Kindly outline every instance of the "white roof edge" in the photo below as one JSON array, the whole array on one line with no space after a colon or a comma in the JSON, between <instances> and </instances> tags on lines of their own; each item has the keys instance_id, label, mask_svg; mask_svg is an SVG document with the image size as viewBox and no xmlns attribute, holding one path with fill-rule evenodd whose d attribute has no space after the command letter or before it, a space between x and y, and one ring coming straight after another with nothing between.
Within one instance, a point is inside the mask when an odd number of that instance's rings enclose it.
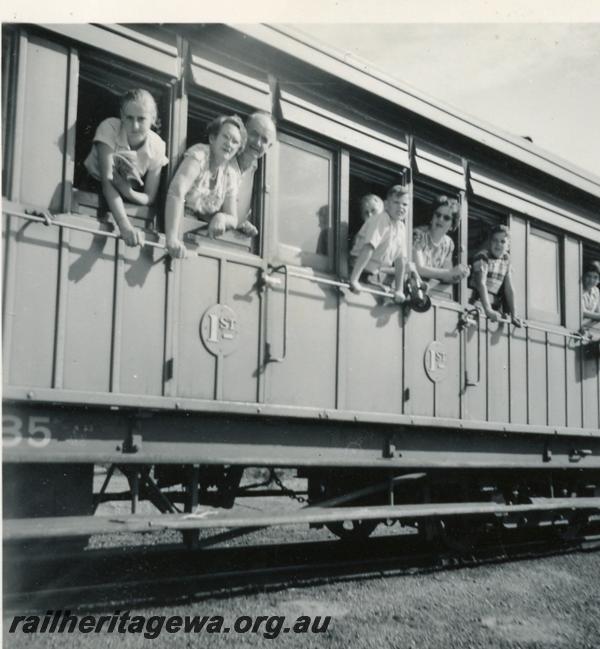
<instances>
[{"instance_id":1,"label":"white roof edge","mask_svg":"<svg viewBox=\"0 0 600 649\"><path fill-rule=\"evenodd\" d=\"M592 195L600 197L600 177L593 174L531 143L527 140L506 132L484 121L465 113L405 84L379 70L369 63L334 49L286 25L248 24L229 24L232 28L271 46L284 51L338 77L343 65L347 70L344 79L391 101L396 104L432 120L504 154L557 178Z\"/></svg>"}]
</instances>

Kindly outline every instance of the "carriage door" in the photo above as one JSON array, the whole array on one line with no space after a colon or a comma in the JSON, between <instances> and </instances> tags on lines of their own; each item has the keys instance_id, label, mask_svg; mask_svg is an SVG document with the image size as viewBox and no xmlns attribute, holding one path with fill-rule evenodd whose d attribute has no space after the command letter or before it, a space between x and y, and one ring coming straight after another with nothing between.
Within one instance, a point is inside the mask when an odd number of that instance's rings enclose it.
<instances>
[{"instance_id":1,"label":"carriage door","mask_svg":"<svg viewBox=\"0 0 600 649\"><path fill-rule=\"evenodd\" d=\"M433 307L423 314L410 312L406 320L405 331L406 359L406 391L407 399L405 410L409 414L452 418L461 417L461 387L462 383L461 364L461 332L460 325L463 309L461 305L459 285L442 283L436 280L429 280L429 289ZM436 196L443 195L459 201L464 216L465 203L464 199L465 181L461 159L447 152L420 141L416 140L413 150L413 227L428 226L431 220L431 202ZM448 233L454 244L453 266L464 258L461 227L456 231Z\"/></svg>"},{"instance_id":2,"label":"carriage door","mask_svg":"<svg viewBox=\"0 0 600 649\"><path fill-rule=\"evenodd\" d=\"M254 177L254 197L251 220L260 232L258 236L250 238L238 231L229 231L216 239L207 237L207 222L188 216L184 219L184 240L190 254L183 262L176 262L177 272L171 273L170 281L173 285L170 294L178 304L171 304L170 313L178 314L170 339L173 348L174 366L168 368L167 393L183 397L257 403L260 397L262 375L257 369L261 364L262 346L260 341L263 313L263 295L257 288L264 262L261 253L263 240L262 201L263 159ZM271 97L267 78L258 71L247 69L243 62L230 60L231 70L224 68L222 59L205 44L197 42L192 45L188 105L183 111L187 135L185 148L197 143L207 143L206 127L215 116L236 113L245 120L255 110L271 110Z\"/></svg>"},{"instance_id":3,"label":"carriage door","mask_svg":"<svg viewBox=\"0 0 600 649\"><path fill-rule=\"evenodd\" d=\"M326 283L334 280L335 220L335 198L336 152L304 138L281 133L270 157L273 163L270 214L271 239L269 243L270 279L266 299L265 355L264 362L266 402L287 405L334 408L336 404L337 341L339 294L337 287Z\"/></svg>"}]
</instances>

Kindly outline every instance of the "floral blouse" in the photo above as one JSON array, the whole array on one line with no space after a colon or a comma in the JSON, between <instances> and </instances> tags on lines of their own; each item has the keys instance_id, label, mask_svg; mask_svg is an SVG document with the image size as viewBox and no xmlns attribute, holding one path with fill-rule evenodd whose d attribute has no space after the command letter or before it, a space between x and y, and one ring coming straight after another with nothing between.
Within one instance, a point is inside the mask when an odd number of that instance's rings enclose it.
<instances>
[{"instance_id":1,"label":"floral blouse","mask_svg":"<svg viewBox=\"0 0 600 649\"><path fill-rule=\"evenodd\" d=\"M219 211L228 197L232 197L236 202L239 182L238 175L231 166L219 167L211 188L211 180L212 176L209 165L210 157L210 147L206 144L196 144L186 151L185 156L192 158L200 164L200 171L185 197L185 207L198 215L211 215Z\"/></svg>"},{"instance_id":2,"label":"floral blouse","mask_svg":"<svg viewBox=\"0 0 600 649\"><path fill-rule=\"evenodd\" d=\"M417 226L413 232L413 247L414 251L420 251L423 257L424 261L423 265L431 268L442 269L447 267L447 261L452 259L454 248L454 244L452 240L448 235L444 235L437 245L432 241L429 230L429 226Z\"/></svg>"}]
</instances>

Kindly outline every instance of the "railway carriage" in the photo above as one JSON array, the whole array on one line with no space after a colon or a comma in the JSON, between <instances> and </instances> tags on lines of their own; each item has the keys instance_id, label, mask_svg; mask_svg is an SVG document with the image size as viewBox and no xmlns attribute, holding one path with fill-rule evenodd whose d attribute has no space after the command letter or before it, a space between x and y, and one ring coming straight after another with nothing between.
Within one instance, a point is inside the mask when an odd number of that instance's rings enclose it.
<instances>
[{"instance_id":1,"label":"railway carriage","mask_svg":"<svg viewBox=\"0 0 600 649\"><path fill-rule=\"evenodd\" d=\"M576 519L568 512L597 510L600 482L600 393L598 341L582 329L580 276L584 262L600 258L600 180L545 152L524 138L511 136L434 101L367 67L309 42L289 30L269 25L5 25L3 31L3 378L4 506L8 539L27 536L33 519L44 516L46 533L65 516L77 517L65 534L81 528L104 495L93 492L94 465L118 467L129 477L132 502L147 497L164 513L203 502L229 508L237 496L250 495L239 483L244 467L292 468L307 479L310 504L363 505L362 518L337 508L327 522L335 533L366 534L379 519L431 515L446 521L458 504L473 515L491 503L504 515L517 505L552 510L541 520ZM407 231L426 220L429 200L441 193L459 200L462 224L455 234L455 261L467 264L489 225L508 224L519 314L526 319L523 328L492 322L470 306L467 282L431 291L432 308L425 312L395 305L382 291L348 292L349 242L360 226L359 198L370 191L382 195L392 183L409 187L412 205ZM235 112L245 117L259 109L275 115L278 140L262 161L255 179L253 217L260 233L254 240L234 233L210 240L201 222L185 217L186 260L170 260L165 253L163 214L165 189L187 147L203 140L206 124L218 114ZM135 86L149 89L157 100L169 161L155 208L128 206L128 214L147 234L144 248L127 248L117 234L102 199L87 186L82 164L100 120L118 114L118 94ZM340 523L346 515L355 521L348 530Z\"/></svg>"}]
</instances>

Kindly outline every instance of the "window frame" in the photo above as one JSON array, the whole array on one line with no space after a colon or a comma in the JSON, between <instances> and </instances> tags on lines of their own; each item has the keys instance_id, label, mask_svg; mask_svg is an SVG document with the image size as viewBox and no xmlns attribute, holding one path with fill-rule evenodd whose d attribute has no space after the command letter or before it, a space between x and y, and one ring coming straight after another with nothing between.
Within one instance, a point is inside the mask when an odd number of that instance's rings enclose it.
<instances>
[{"instance_id":1,"label":"window frame","mask_svg":"<svg viewBox=\"0 0 600 649\"><path fill-rule=\"evenodd\" d=\"M482 248L482 246L486 244L488 237L484 237L472 250L469 244L469 237L471 233L471 228L469 224L470 219L476 219L483 223L484 229L488 231L495 225L503 225L508 227L512 242L511 219L511 214L509 210L498 204L480 198L472 197L468 202L467 210L466 229L464 240L465 254L465 261L462 263L471 264L472 259ZM470 303L471 299L476 297L477 291L469 285L471 277L465 281L467 302ZM511 255L511 268L513 264L512 251L509 246L509 255Z\"/></svg>"},{"instance_id":2,"label":"window frame","mask_svg":"<svg viewBox=\"0 0 600 649\"><path fill-rule=\"evenodd\" d=\"M415 226L415 199L430 201L430 195L445 195L454 198L458 201L461 217L459 221L459 226L455 233L453 240L455 247L452 262L453 266L459 263L466 264L468 251L464 250L463 239L463 231L468 233L468 224L463 224L466 196L465 192L431 176L413 173L412 182L412 194L411 211L409 216L411 228L407 228L410 234L408 245L409 257L412 261L412 236ZM450 284L438 281L430 290L430 297L455 304L460 304L464 293L462 281L455 284ZM441 290L437 287L447 286L446 290Z\"/></svg>"},{"instance_id":3,"label":"window frame","mask_svg":"<svg viewBox=\"0 0 600 649\"><path fill-rule=\"evenodd\" d=\"M339 206L342 198L340 190L342 186L340 170L342 151L339 147L317 138L313 137L299 129L286 127L278 130L277 140L274 145L272 155L276 162L272 166L272 181L274 189L271 196L270 227L271 255L277 262L329 276L334 278L338 275L340 248L338 241L338 234L340 229ZM279 147L281 142L294 146L302 150L329 159L329 177L330 215L329 223L332 230L332 236L328 243L329 251L327 256L306 252L302 253L301 249L280 241L279 232L280 220L278 212L281 187L281 171L279 163ZM308 264L298 264L298 253L308 255L312 262ZM329 156L323 156L323 152L327 152Z\"/></svg>"},{"instance_id":4,"label":"window frame","mask_svg":"<svg viewBox=\"0 0 600 649\"><path fill-rule=\"evenodd\" d=\"M343 240L340 240L339 260L339 277L346 280L350 278L350 252L354 240L350 238L350 213L351 209L350 202L350 188L353 176L377 182L384 180L384 176L397 176L397 180L391 182L404 185L408 188L412 202L411 171L409 167L380 158L355 149L343 149L343 153L347 158L347 170L343 171L347 178L342 178L342 186L346 191L346 195L343 197L347 204L345 210L342 214L342 224L345 228L347 233L345 246ZM405 221L408 253L410 255L411 246L412 218L412 208ZM341 227L340 239L344 238L343 227ZM386 191L391 186L384 183L379 183L385 185ZM387 196L383 195L379 197L384 201Z\"/></svg>"},{"instance_id":5,"label":"window frame","mask_svg":"<svg viewBox=\"0 0 600 649\"><path fill-rule=\"evenodd\" d=\"M543 224L527 218L526 271L526 307L527 319L536 322L564 327L564 306L565 302L564 295L564 235ZM532 271L533 263L531 245L534 235L555 242L557 246L556 252L557 256L556 272L558 307L558 311L547 311L532 307L531 297L535 288L532 283L533 277Z\"/></svg>"},{"instance_id":6,"label":"window frame","mask_svg":"<svg viewBox=\"0 0 600 649\"><path fill-rule=\"evenodd\" d=\"M6 25L2 25L2 152L3 163L2 170L2 179L3 195L12 198L11 190L14 149L14 141L16 110L16 93L18 70L19 46L19 32Z\"/></svg>"},{"instance_id":7,"label":"window frame","mask_svg":"<svg viewBox=\"0 0 600 649\"><path fill-rule=\"evenodd\" d=\"M582 282L584 269L590 261L600 261L600 244L587 239L580 239L580 257L579 278L578 287L579 291L580 319L581 327L586 330L596 333L600 331L600 322L594 321L586 318L583 314L583 308L582 297L583 289Z\"/></svg>"},{"instance_id":8,"label":"window frame","mask_svg":"<svg viewBox=\"0 0 600 649\"><path fill-rule=\"evenodd\" d=\"M80 86L82 78L110 92L110 83L113 79L130 87L142 87L148 89L157 100L160 123L160 137L166 142L166 152L169 162L162 170L159 190L153 205L145 206L124 202L126 213L136 227L155 232L164 232L164 227L161 218L168 182L171 176L171 166L173 159L174 140L173 136L175 87L175 79L156 71L150 71L143 65L137 65L132 61L117 57L110 57L89 47L81 47L76 50L77 60L77 82L72 90L75 107L76 124L80 123ZM104 200L101 194L92 191L79 189L75 183L75 166L83 164L84 158L76 156L77 138L77 129L73 137L74 159L72 173L65 180L71 183L72 190L70 202L76 212L93 216L104 216L98 212L103 208ZM89 72L95 70L102 74L103 83L98 83L97 78Z\"/></svg>"},{"instance_id":9,"label":"window frame","mask_svg":"<svg viewBox=\"0 0 600 649\"><path fill-rule=\"evenodd\" d=\"M239 232L228 231L216 239L208 239L206 228L198 229L198 223L204 223L194 217L183 215L183 223L186 240L195 242L202 241L210 241L210 244L225 249L232 249L256 256L263 257L265 250L265 227L266 219L265 210L264 191L266 187L266 177L267 157L271 154L269 150L262 159L258 161L258 167L254 175L254 183L258 181L260 189L255 189L252 204L252 212L254 216L254 223L259 231L257 236L253 238L246 236ZM181 162L186 151L192 146L199 143L208 143L202 140L191 142L189 138L189 122L191 118L201 119L204 117L208 120L219 115L228 114L236 114L240 116L245 124L249 115L259 109L232 98L209 91L199 86L194 85L188 89L187 98L187 109L185 119L185 140L177 162L169 179L169 183Z\"/></svg>"}]
</instances>

